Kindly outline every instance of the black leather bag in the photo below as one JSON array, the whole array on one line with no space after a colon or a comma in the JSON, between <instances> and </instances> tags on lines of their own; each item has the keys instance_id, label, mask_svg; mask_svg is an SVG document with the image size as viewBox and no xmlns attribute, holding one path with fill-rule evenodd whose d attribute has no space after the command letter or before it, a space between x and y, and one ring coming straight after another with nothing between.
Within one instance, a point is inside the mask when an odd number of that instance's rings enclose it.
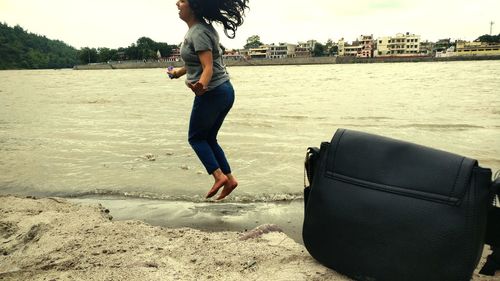
<instances>
[{"instance_id":1,"label":"black leather bag","mask_svg":"<svg viewBox=\"0 0 500 281\"><path fill-rule=\"evenodd\" d=\"M483 248L488 212L492 207L493 193L491 182L491 170L479 167L476 160L410 143L351 130L339 129L330 143L322 143L319 150L310 147L306 156L306 170L310 183L304 192L305 212L303 228L303 241L309 253L322 264L355 280L384 281L462 281L469 280L480 259Z\"/></svg>"}]
</instances>

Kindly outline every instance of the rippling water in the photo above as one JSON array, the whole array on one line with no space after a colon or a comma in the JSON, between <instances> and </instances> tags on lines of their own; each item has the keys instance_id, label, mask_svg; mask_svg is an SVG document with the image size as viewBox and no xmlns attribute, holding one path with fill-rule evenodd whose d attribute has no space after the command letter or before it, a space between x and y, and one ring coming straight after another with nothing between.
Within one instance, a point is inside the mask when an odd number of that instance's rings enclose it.
<instances>
[{"instance_id":1,"label":"rippling water","mask_svg":"<svg viewBox=\"0 0 500 281\"><path fill-rule=\"evenodd\" d=\"M235 67L229 69L236 92L236 102L219 135L220 141L241 184L232 201L272 201L300 196L303 183L303 160L307 146L319 146L320 142L329 140L338 127L365 131L414 142L479 159L481 165L496 170L500 168L500 61L299 66ZM0 193L7 193L80 197L91 194L118 195L178 200L200 201L212 183L187 142L188 121L193 97L181 80L170 81L162 69L110 70L88 71L58 70L0 72Z\"/></svg>"}]
</instances>

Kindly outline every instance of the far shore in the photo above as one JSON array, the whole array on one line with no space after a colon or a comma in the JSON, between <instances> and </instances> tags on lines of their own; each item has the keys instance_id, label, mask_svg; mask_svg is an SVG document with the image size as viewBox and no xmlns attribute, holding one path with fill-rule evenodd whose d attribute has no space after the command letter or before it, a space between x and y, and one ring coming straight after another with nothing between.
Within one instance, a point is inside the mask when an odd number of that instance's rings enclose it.
<instances>
[{"instance_id":1,"label":"far shore","mask_svg":"<svg viewBox=\"0 0 500 281\"><path fill-rule=\"evenodd\" d=\"M310 57L296 58L274 59L228 59L223 61L228 67L239 66L264 66L287 65L309 65L332 64L352 64L375 63L393 63L416 62L439 62L462 61L495 60L500 60L500 56L465 56L443 57L422 56L400 57L378 57L370 58L342 57L333 56L331 57ZM123 69L163 68L171 66L178 67L184 64L180 61L114 61L106 63L97 63L73 66L73 70L100 70Z\"/></svg>"},{"instance_id":2,"label":"far shore","mask_svg":"<svg viewBox=\"0 0 500 281\"><path fill-rule=\"evenodd\" d=\"M189 228L169 228L151 225L135 220L114 221L108 208L99 204L73 203L65 199L53 197L45 198L10 196L0 196L0 280L221 280L351 280L319 264L308 254L307 250L282 232L279 225L266 224L245 232L206 232ZM479 276L476 269L472 280L498 280L500 272L494 277ZM483 264L489 251L485 250L479 266Z\"/></svg>"}]
</instances>

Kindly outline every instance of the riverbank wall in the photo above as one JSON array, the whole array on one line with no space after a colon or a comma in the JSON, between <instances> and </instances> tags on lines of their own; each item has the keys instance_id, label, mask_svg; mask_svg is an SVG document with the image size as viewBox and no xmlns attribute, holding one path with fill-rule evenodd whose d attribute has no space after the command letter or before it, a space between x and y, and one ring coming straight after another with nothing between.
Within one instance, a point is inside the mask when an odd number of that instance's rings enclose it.
<instances>
[{"instance_id":1,"label":"riverbank wall","mask_svg":"<svg viewBox=\"0 0 500 281\"><path fill-rule=\"evenodd\" d=\"M490 60L500 60L500 55L498 56L462 56L440 57L424 56L402 57L379 57L369 58L347 57L336 57L336 63L339 64L365 63L389 63L412 62L439 62L462 61Z\"/></svg>"},{"instance_id":2,"label":"riverbank wall","mask_svg":"<svg viewBox=\"0 0 500 281\"><path fill-rule=\"evenodd\" d=\"M237 66L262 66L285 65L303 65L326 64L345 64L368 63L391 63L414 62L436 62L459 61L490 60L500 60L500 56L467 56L445 57L416 56L414 57L381 57L369 58L347 57L318 57L296 58L274 59L236 59L225 60L224 62L228 67ZM170 66L179 67L184 64L180 61L144 61L122 61L118 62L99 63L83 65L77 65L72 69L79 70L121 69L133 69L156 68L166 68Z\"/></svg>"}]
</instances>

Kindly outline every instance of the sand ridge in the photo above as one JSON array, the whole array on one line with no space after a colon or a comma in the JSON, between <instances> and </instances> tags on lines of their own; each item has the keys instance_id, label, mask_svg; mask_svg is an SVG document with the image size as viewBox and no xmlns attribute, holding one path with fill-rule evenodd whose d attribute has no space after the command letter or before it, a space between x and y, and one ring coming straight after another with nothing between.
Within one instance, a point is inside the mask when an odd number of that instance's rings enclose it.
<instances>
[{"instance_id":1,"label":"sand ridge","mask_svg":"<svg viewBox=\"0 0 500 281\"><path fill-rule=\"evenodd\" d=\"M320 265L311 258L303 246L297 243L279 231L265 231L241 240L243 233L231 232L204 232L188 228L172 229L148 225L139 221L112 221L109 212L102 206L93 206L70 203L60 198L35 199L4 196L0 198L0 226L1 234L0 279L5 280L350 280Z\"/></svg>"}]
</instances>

